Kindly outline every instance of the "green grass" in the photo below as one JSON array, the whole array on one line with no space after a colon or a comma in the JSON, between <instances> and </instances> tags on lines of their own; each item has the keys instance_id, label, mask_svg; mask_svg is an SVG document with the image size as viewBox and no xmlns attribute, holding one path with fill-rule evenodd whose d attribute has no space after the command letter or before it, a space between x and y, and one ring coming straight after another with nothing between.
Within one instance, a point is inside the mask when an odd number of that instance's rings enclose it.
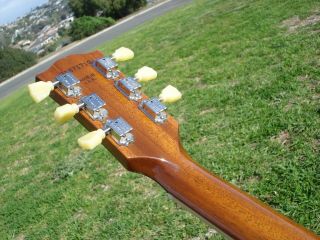
<instances>
[{"instance_id":1,"label":"green grass","mask_svg":"<svg viewBox=\"0 0 320 240\"><path fill-rule=\"evenodd\" d=\"M315 14L319 14L320 4L318 0L262 1L203 0L194 3L137 28L99 48L107 54L122 45L132 48L136 54L136 59L119 66L126 74L133 74L140 66L147 65L158 70L159 79L144 85L144 92L150 96L156 95L168 84L176 85L185 95L180 102L169 106L169 111L180 123L182 143L195 160L208 169L259 198L287 216L320 234L320 106L319 22L303 26L291 31L281 25L284 20L297 16L303 19ZM77 147L76 139L86 132L75 120L61 127L54 123L52 115L56 105L51 99L37 105L32 103L25 89L0 102L0 239L221 239L218 235L209 236L207 226L187 212L176 207L159 186L145 177L128 172L102 147L84 153Z\"/></svg>"}]
</instances>

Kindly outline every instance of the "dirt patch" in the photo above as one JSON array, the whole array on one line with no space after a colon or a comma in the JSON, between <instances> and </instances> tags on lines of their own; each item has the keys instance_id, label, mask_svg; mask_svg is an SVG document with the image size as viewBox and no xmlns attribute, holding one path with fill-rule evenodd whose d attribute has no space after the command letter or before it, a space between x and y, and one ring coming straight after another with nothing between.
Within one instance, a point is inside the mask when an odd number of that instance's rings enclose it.
<instances>
[{"instance_id":1,"label":"dirt patch","mask_svg":"<svg viewBox=\"0 0 320 240\"><path fill-rule=\"evenodd\" d=\"M206 240L211 238L215 235L218 234L216 230L211 228L209 228L207 233L206 233L203 235L196 237L191 238L191 240L204 240L204 239Z\"/></svg>"},{"instance_id":2,"label":"dirt patch","mask_svg":"<svg viewBox=\"0 0 320 240\"><path fill-rule=\"evenodd\" d=\"M280 26L286 28L288 28L288 32L291 33L295 32L298 28L314 25L320 22L320 15L318 14L314 14L304 19L300 19L300 17L299 16L295 16L291 18L287 19L282 22Z\"/></svg>"},{"instance_id":3,"label":"dirt patch","mask_svg":"<svg viewBox=\"0 0 320 240\"><path fill-rule=\"evenodd\" d=\"M197 145L201 145L205 143L206 141L207 143L207 139L208 140L206 136L202 137L194 143Z\"/></svg>"},{"instance_id":4,"label":"dirt patch","mask_svg":"<svg viewBox=\"0 0 320 240\"><path fill-rule=\"evenodd\" d=\"M287 105L285 106L283 110L285 111L283 112L287 112L291 110L294 104L292 103L294 102L289 101Z\"/></svg>"},{"instance_id":5,"label":"dirt patch","mask_svg":"<svg viewBox=\"0 0 320 240\"><path fill-rule=\"evenodd\" d=\"M312 149L313 147L314 151L319 152L320 150L320 139L314 139L312 145Z\"/></svg>"},{"instance_id":6,"label":"dirt patch","mask_svg":"<svg viewBox=\"0 0 320 240\"><path fill-rule=\"evenodd\" d=\"M127 170L123 167L119 167L121 168L117 168L112 174L112 176L121 177L123 175L127 174Z\"/></svg>"},{"instance_id":7,"label":"dirt patch","mask_svg":"<svg viewBox=\"0 0 320 240\"><path fill-rule=\"evenodd\" d=\"M297 79L308 87L311 91L316 92L317 88L320 86L320 82L318 80L310 78L308 75L304 75L306 76L299 76ZM311 98L317 100L318 98L317 93Z\"/></svg>"},{"instance_id":8,"label":"dirt patch","mask_svg":"<svg viewBox=\"0 0 320 240\"><path fill-rule=\"evenodd\" d=\"M288 131L283 131L281 132L276 136L271 137L270 141L276 142L282 145L286 145L290 143L290 136Z\"/></svg>"},{"instance_id":9,"label":"dirt patch","mask_svg":"<svg viewBox=\"0 0 320 240\"><path fill-rule=\"evenodd\" d=\"M181 124L185 122L186 122L183 114L179 114L181 115L177 116L177 118L176 118L179 124Z\"/></svg>"},{"instance_id":10,"label":"dirt patch","mask_svg":"<svg viewBox=\"0 0 320 240\"><path fill-rule=\"evenodd\" d=\"M102 185L99 185L102 190L105 191L109 190L110 188L110 186L105 184L100 184Z\"/></svg>"},{"instance_id":11,"label":"dirt patch","mask_svg":"<svg viewBox=\"0 0 320 240\"><path fill-rule=\"evenodd\" d=\"M76 212L72 217L72 220L80 220L80 221L84 220L87 216L86 214L81 211Z\"/></svg>"},{"instance_id":12,"label":"dirt patch","mask_svg":"<svg viewBox=\"0 0 320 240\"><path fill-rule=\"evenodd\" d=\"M312 100L318 101L319 99L320 101L320 94L316 94L312 96Z\"/></svg>"},{"instance_id":13,"label":"dirt patch","mask_svg":"<svg viewBox=\"0 0 320 240\"><path fill-rule=\"evenodd\" d=\"M237 80L233 80L229 82L229 86L232 87L238 86L240 83L241 82Z\"/></svg>"},{"instance_id":14,"label":"dirt patch","mask_svg":"<svg viewBox=\"0 0 320 240\"><path fill-rule=\"evenodd\" d=\"M283 21L282 20L281 27L293 28L292 27L300 26L299 25L301 21L299 17L300 16L294 16L294 17L287 19Z\"/></svg>"},{"instance_id":15,"label":"dirt patch","mask_svg":"<svg viewBox=\"0 0 320 240\"><path fill-rule=\"evenodd\" d=\"M29 173L29 169L30 168L26 167L22 169L19 173L20 176L23 176Z\"/></svg>"},{"instance_id":16,"label":"dirt patch","mask_svg":"<svg viewBox=\"0 0 320 240\"><path fill-rule=\"evenodd\" d=\"M309 75L302 75L297 77L298 81L304 82L308 80L309 80Z\"/></svg>"},{"instance_id":17,"label":"dirt patch","mask_svg":"<svg viewBox=\"0 0 320 240\"><path fill-rule=\"evenodd\" d=\"M19 240L24 240L25 239L25 235L24 234L20 234L14 239Z\"/></svg>"},{"instance_id":18,"label":"dirt patch","mask_svg":"<svg viewBox=\"0 0 320 240\"><path fill-rule=\"evenodd\" d=\"M215 111L215 109L213 108L209 108L211 109L207 109L200 112L199 115L203 115L211 113Z\"/></svg>"},{"instance_id":19,"label":"dirt patch","mask_svg":"<svg viewBox=\"0 0 320 240\"><path fill-rule=\"evenodd\" d=\"M247 181L248 183L248 184L252 185L258 183L261 179L261 177L259 176L254 175L256 176L250 176Z\"/></svg>"}]
</instances>

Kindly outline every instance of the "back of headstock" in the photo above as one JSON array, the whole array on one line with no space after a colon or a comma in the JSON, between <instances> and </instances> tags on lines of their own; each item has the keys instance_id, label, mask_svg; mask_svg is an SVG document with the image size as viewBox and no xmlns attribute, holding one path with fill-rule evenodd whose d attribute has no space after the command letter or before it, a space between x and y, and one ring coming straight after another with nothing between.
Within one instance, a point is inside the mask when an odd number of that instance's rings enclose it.
<instances>
[{"instance_id":1,"label":"back of headstock","mask_svg":"<svg viewBox=\"0 0 320 240\"><path fill-rule=\"evenodd\" d=\"M102 143L127 169L146 174L153 169L156 164L166 159L170 159L180 153L178 130L178 124L174 118L166 113L165 119L160 119L156 122L152 120L154 113L150 111L146 104L160 104L158 110L164 105L156 99L152 101L140 91L141 82L154 79L157 75L155 71L147 67L140 69L135 76L124 82L119 81L127 78L119 70L115 60L122 61L132 57L125 56L121 53L105 58L102 52L96 51L86 54L72 55L57 61L47 70L36 76L36 81L50 85L47 89L53 99L62 106L55 111L55 118L60 122L64 122L73 116L90 131L96 131L79 139L79 143L85 148L93 149L102 139ZM171 102L180 98L179 92L172 94L176 90L169 86L169 96L165 91L161 96L163 101ZM40 86L40 96L36 85L35 100L41 101L45 94ZM160 117L166 111L161 111ZM31 93L34 87L30 86ZM123 137L119 136L122 131ZM130 89L133 91L131 95Z\"/></svg>"}]
</instances>

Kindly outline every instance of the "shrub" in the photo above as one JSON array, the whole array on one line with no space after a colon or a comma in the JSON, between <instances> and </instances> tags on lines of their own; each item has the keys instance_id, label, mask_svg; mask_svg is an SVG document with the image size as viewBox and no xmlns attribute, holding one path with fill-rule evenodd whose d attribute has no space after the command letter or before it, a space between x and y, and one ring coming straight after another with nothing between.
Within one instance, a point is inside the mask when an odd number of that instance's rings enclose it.
<instances>
[{"instance_id":1,"label":"shrub","mask_svg":"<svg viewBox=\"0 0 320 240\"><path fill-rule=\"evenodd\" d=\"M99 16L111 17L115 19L121 18L129 14L146 5L147 1L145 0L69 0L69 5L76 17L87 16L96 16L99 12L101 15Z\"/></svg>"},{"instance_id":2,"label":"shrub","mask_svg":"<svg viewBox=\"0 0 320 240\"><path fill-rule=\"evenodd\" d=\"M84 16L79 18L78 18L72 23L69 34L71 36L72 40L78 40L84 38L93 34L113 24L114 24L115 21L111 18L99 17Z\"/></svg>"},{"instance_id":3,"label":"shrub","mask_svg":"<svg viewBox=\"0 0 320 240\"><path fill-rule=\"evenodd\" d=\"M106 5L102 9L104 15L109 16L107 15L114 17L112 18L118 19L128 15L132 13L138 9L146 5L147 1L145 0L113 0L112 7L113 8L107 8Z\"/></svg>"},{"instance_id":4,"label":"shrub","mask_svg":"<svg viewBox=\"0 0 320 240\"><path fill-rule=\"evenodd\" d=\"M36 55L30 52L27 52L23 50L6 47L1 49L0 50L0 82L1 82L13 76L22 71L35 64L37 59Z\"/></svg>"}]
</instances>

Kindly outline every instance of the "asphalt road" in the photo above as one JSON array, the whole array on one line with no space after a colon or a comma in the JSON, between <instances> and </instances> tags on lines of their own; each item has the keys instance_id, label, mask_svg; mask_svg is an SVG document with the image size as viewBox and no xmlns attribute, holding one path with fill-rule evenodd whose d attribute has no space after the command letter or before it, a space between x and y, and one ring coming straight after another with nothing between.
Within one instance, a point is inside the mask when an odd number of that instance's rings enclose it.
<instances>
[{"instance_id":1,"label":"asphalt road","mask_svg":"<svg viewBox=\"0 0 320 240\"><path fill-rule=\"evenodd\" d=\"M160 4L145 10L123 20L118 23L110 28L105 30L78 43L61 51L56 54L45 59L41 62L11 78L4 82L0 86L0 99L3 98L18 89L33 81L36 75L50 67L55 61L63 57L71 54L84 53L89 51L100 45L105 42L109 41L114 38L134 28L139 25L155 18L165 13L181 6L188 3L192 2L192 0L169 0Z\"/></svg>"}]
</instances>

